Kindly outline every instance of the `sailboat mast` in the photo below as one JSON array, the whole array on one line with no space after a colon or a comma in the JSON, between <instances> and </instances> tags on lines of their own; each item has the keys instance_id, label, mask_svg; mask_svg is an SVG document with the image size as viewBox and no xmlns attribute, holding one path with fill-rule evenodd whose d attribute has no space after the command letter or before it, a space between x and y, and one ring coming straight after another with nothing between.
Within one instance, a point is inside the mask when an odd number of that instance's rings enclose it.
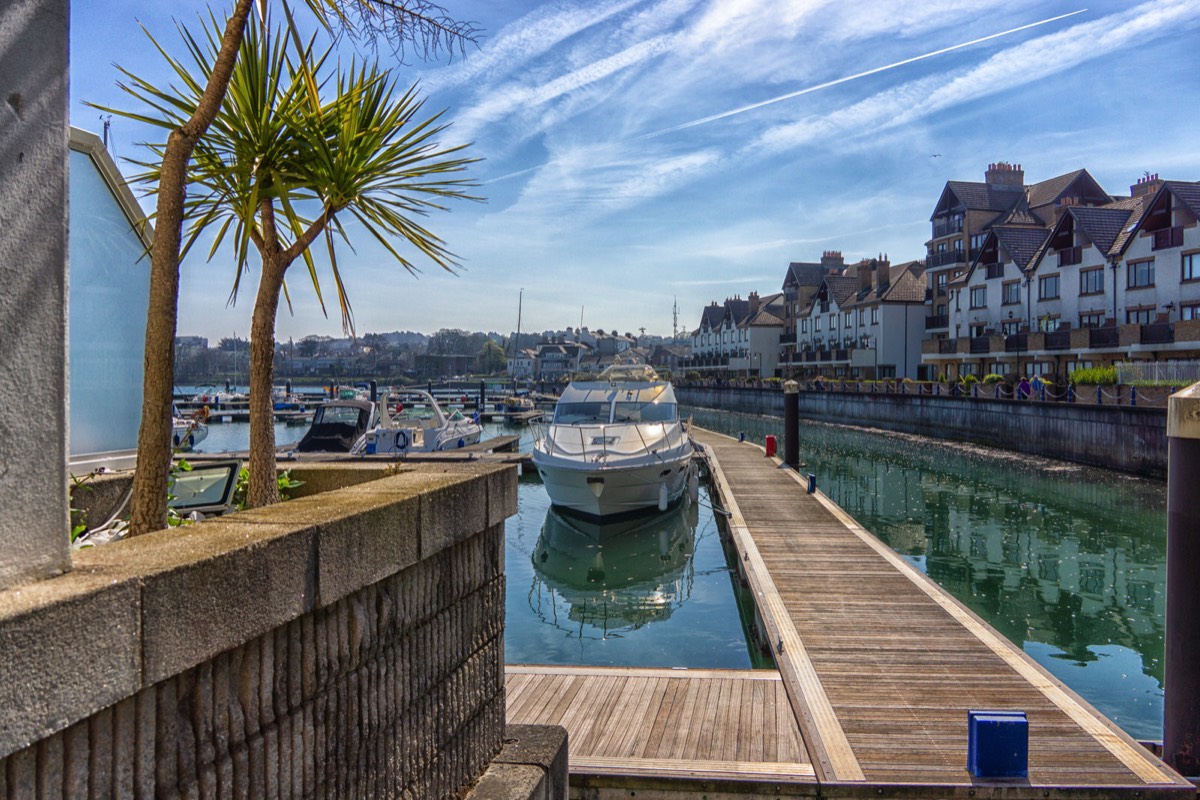
<instances>
[{"instance_id":1,"label":"sailboat mast","mask_svg":"<svg viewBox=\"0 0 1200 800\"><path fill-rule=\"evenodd\" d=\"M518 316L516 333L514 337L513 352L513 361L512 380L514 395L516 388L516 377L519 348L519 339L521 328L521 323L523 303L523 288L521 288L519 294Z\"/></svg>"}]
</instances>

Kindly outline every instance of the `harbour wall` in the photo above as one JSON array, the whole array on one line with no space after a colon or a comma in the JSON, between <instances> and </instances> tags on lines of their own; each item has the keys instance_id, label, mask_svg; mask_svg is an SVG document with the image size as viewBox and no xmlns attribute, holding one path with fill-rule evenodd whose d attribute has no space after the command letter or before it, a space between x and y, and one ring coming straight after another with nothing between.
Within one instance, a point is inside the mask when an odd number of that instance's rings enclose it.
<instances>
[{"instance_id":1,"label":"harbour wall","mask_svg":"<svg viewBox=\"0 0 1200 800\"><path fill-rule=\"evenodd\" d=\"M459 797L500 753L504 732L504 518L516 512L516 475L512 467L454 465L386 471L383 465L337 469L298 465L291 474L309 480L305 488L343 487L263 508L75 552L70 573L0 593L0 678L7 700L0 714L0 797Z\"/></svg>"},{"instance_id":2,"label":"harbour wall","mask_svg":"<svg viewBox=\"0 0 1200 800\"><path fill-rule=\"evenodd\" d=\"M800 418L883 429L983 445L1153 477L1165 477L1167 460L1166 410L1162 408L1100 406L1068 403L925 395L871 394L831 391L803 391L799 393ZM677 398L683 405L782 417L784 394L779 390L748 387L676 387Z\"/></svg>"}]
</instances>

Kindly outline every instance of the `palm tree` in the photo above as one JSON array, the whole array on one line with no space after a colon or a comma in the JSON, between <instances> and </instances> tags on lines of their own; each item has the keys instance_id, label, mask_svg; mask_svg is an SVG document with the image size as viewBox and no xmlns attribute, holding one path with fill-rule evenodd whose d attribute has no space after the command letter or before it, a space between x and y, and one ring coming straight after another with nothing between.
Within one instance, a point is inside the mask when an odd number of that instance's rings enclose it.
<instances>
[{"instance_id":1,"label":"palm tree","mask_svg":"<svg viewBox=\"0 0 1200 800\"><path fill-rule=\"evenodd\" d=\"M132 489L131 535L137 535L166 527L167 482L171 456L173 368L185 193L189 162L197 142L212 122L223 103L254 0L233 0L233 8L219 36L220 43L198 102L187 116L179 118L161 149L153 242L150 251L150 282L144 357L143 402L138 444L138 465ZM303 0L328 31L375 44L380 38L390 43L400 57L411 51L421 58L444 51L464 50L467 42L474 42L477 30L473 24L453 20L433 0Z\"/></svg>"},{"instance_id":2,"label":"palm tree","mask_svg":"<svg viewBox=\"0 0 1200 800\"><path fill-rule=\"evenodd\" d=\"M310 246L323 237L345 327L353 322L337 260L335 238L350 242L346 219L378 242L409 273L417 267L399 248L404 241L443 269L451 270L457 262L442 240L415 221L450 198L473 199L464 190L473 184L451 176L475 160L458 155L465 145L442 147L435 138L446 129L438 114L418 120L423 105L415 86L398 93L396 82L376 65L331 66L330 50L315 54L312 39L304 45L291 27L287 35L253 19L248 25L222 108L195 147L184 209L187 227L182 253L186 254L205 230L214 234L209 259L229 241L237 266L231 298L235 301L254 250L262 267L251 327L249 506L262 506L278 500L271 400L275 322L281 294L287 297L285 272L302 257L321 300L320 286ZM222 35L215 20L202 41L181 28L191 65L163 53L183 90L161 89L133 76L126 91L158 111L158 117L139 117L173 131L199 104ZM157 161L145 164L144 180L157 181L162 173Z\"/></svg>"}]
</instances>

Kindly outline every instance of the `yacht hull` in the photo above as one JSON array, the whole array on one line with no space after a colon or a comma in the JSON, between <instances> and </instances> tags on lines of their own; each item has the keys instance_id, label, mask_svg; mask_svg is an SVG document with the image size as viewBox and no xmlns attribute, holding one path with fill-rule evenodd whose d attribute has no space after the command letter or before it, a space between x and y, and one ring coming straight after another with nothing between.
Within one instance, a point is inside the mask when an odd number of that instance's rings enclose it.
<instances>
[{"instance_id":1,"label":"yacht hull","mask_svg":"<svg viewBox=\"0 0 1200 800\"><path fill-rule=\"evenodd\" d=\"M542 457L535 451L533 459L551 502L555 506L584 516L601 518L658 508L663 498L663 486L666 487L666 505L678 501L687 489L691 455L690 448L686 453L651 464L597 467Z\"/></svg>"}]
</instances>

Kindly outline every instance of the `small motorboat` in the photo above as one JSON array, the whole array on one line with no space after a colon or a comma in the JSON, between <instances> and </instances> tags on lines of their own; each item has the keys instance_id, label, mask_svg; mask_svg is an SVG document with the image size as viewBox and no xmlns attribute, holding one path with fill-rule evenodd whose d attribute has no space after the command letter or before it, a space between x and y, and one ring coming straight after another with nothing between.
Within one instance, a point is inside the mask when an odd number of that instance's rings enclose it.
<instances>
[{"instance_id":1,"label":"small motorboat","mask_svg":"<svg viewBox=\"0 0 1200 800\"><path fill-rule=\"evenodd\" d=\"M483 429L477 419L468 417L458 410L446 414L432 394L422 390L410 390L409 394L421 408L412 408L398 416L392 416L385 404L380 407L378 422L367 434L363 452L381 454L404 454L414 452L434 452L461 448L480 442Z\"/></svg>"},{"instance_id":2,"label":"small motorboat","mask_svg":"<svg viewBox=\"0 0 1200 800\"><path fill-rule=\"evenodd\" d=\"M208 428L205 423L208 416L207 409L202 407L188 416L183 415L177 407L172 406L172 445L174 449L183 452L190 451L207 437Z\"/></svg>"},{"instance_id":3,"label":"small motorboat","mask_svg":"<svg viewBox=\"0 0 1200 800\"><path fill-rule=\"evenodd\" d=\"M693 462L694 446L680 417L673 388L648 366L609 366L596 381L571 382L559 398L551 424L536 429L532 458L553 505L578 514L599 518L652 509L665 510L690 490L693 496L698 489L698 476Z\"/></svg>"},{"instance_id":4,"label":"small motorboat","mask_svg":"<svg viewBox=\"0 0 1200 800\"><path fill-rule=\"evenodd\" d=\"M376 404L368 400L333 400L320 404L315 410L311 426L296 446L297 452L364 453L367 433L377 424L378 416Z\"/></svg>"}]
</instances>

